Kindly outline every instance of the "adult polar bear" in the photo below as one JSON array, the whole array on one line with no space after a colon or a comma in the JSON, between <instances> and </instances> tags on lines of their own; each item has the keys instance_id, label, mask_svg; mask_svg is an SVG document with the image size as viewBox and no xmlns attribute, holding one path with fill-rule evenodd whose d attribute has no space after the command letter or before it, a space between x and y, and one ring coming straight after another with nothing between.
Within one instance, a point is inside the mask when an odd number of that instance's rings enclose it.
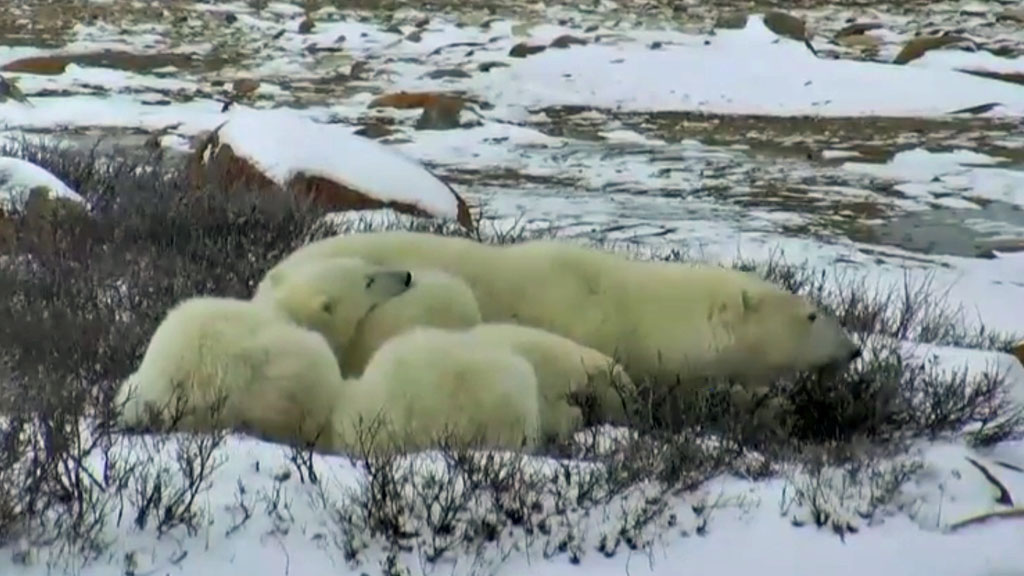
<instances>
[{"instance_id":1,"label":"adult polar bear","mask_svg":"<svg viewBox=\"0 0 1024 576\"><path fill-rule=\"evenodd\" d=\"M593 348L618 360L634 380L651 378L660 383L709 377L732 377L756 387L777 376L795 371L828 367L843 368L861 353L839 323L802 297L786 291L750 273L717 266L633 260L620 255L558 241L538 240L502 246L482 243L468 239L413 232L393 231L349 234L320 240L299 248L267 273L271 275L318 259L355 256L377 264L439 269L463 278L475 292L484 322L511 322L542 328Z\"/></svg>"}]
</instances>

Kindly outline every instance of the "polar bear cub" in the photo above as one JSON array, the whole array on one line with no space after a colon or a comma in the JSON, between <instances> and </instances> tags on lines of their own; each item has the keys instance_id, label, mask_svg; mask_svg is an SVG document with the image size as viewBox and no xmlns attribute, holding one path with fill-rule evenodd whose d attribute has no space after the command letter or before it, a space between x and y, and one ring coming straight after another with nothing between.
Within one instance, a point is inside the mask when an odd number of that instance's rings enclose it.
<instances>
[{"instance_id":1,"label":"polar bear cub","mask_svg":"<svg viewBox=\"0 0 1024 576\"><path fill-rule=\"evenodd\" d=\"M622 425L629 423L625 407L636 397L634 383L622 367L607 355L569 339L538 328L507 323L482 323L466 331L467 336L480 343L506 347L530 362L536 374L539 386L542 429L546 440L565 440L589 423L602 423Z\"/></svg>"},{"instance_id":2,"label":"polar bear cub","mask_svg":"<svg viewBox=\"0 0 1024 576\"><path fill-rule=\"evenodd\" d=\"M469 328L482 322L480 310L473 292L465 282L456 276L438 270L414 268L412 283L406 292L378 306L359 323L341 361L343 375L347 377L358 376L362 373L374 352L391 338L415 326L425 326L441 328Z\"/></svg>"},{"instance_id":3,"label":"polar bear cub","mask_svg":"<svg viewBox=\"0 0 1024 576\"><path fill-rule=\"evenodd\" d=\"M408 269L378 266L357 258L332 258L281 271L271 270L254 295L252 301L273 307L300 326L316 331L325 337L339 362L343 361L347 347L356 336L357 329L369 313L388 301L406 292L412 286L413 276Z\"/></svg>"},{"instance_id":4,"label":"polar bear cub","mask_svg":"<svg viewBox=\"0 0 1024 576\"><path fill-rule=\"evenodd\" d=\"M355 452L378 449L397 445L408 452L434 447L442 435L449 434L456 443L482 448L532 451L542 434L538 385L533 367L527 360L504 347L482 344L463 331L417 326L389 339L373 354L361 378L352 382L348 401L338 405L334 415L335 443ZM378 423L382 426L367 435L367 425L371 431Z\"/></svg>"},{"instance_id":5,"label":"polar bear cub","mask_svg":"<svg viewBox=\"0 0 1024 576\"><path fill-rule=\"evenodd\" d=\"M202 432L229 429L277 442L318 446L331 437L329 428L334 406L340 400L344 385L335 357L323 336L288 322L270 308L245 300L217 297L198 297L184 300L169 311L152 336L138 369L122 382L115 399L120 411L120 423L127 429L145 430L150 428Z\"/></svg>"}]
</instances>

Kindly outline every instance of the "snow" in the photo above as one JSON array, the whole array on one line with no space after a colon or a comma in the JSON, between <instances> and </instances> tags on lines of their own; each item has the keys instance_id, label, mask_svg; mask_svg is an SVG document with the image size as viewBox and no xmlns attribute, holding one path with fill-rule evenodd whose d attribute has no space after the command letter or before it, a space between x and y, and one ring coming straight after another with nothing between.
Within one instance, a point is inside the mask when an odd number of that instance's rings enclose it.
<instances>
[{"instance_id":1,"label":"snow","mask_svg":"<svg viewBox=\"0 0 1024 576\"><path fill-rule=\"evenodd\" d=\"M624 549L608 559L593 549L602 533L615 534L625 501L616 501L578 521L583 545L582 564L575 569L601 574L677 574L680 566L698 573L742 574L758 570L768 573L801 575L878 573L919 575L1010 574L1024 563L1024 550L1014 544L1024 538L1024 522L996 520L947 534L945 528L966 517L1000 508L992 503L992 487L968 457L983 465L1015 495L1024 490L1024 475L996 464L1003 454L981 454L953 444L935 444L920 451L924 469L902 491L893 505L910 511L885 514L841 540L828 529L792 526L792 521L808 522L807 503L799 498L816 478L842 498L835 503L853 506L868 494L859 495L830 481L797 472L786 477L757 483L721 476L696 491L672 498L664 516L676 515L677 523L657 536L650 555ZM340 526L331 520L331 510L343 505L358 487L358 473L346 459L314 456L320 487L300 482L284 448L237 436L229 437L216 456L220 465L199 501L205 514L198 533L190 537L179 527L156 540L152 528L137 531L131 524L136 511L129 500L118 524L115 505L105 536L113 548L99 560L73 572L86 576L124 573L130 564L136 574L185 572L204 576L221 573L272 574L356 574L373 571L383 552L370 546L361 564L347 565L336 543L345 541ZM557 575L574 569L564 555L545 561L539 536L532 543L513 537L521 548L504 559L466 556L460 562L445 561L437 568L456 575L479 573ZM0 573L32 576L73 571L63 564L48 565L47 549L32 549L23 543L10 554L0 555ZM153 460L174 470L174 441L158 446L148 439L128 437L112 454ZM429 572L417 550L400 556L414 574ZM440 471L429 453L408 461L415 469ZM1024 462L1023 446L1017 445L1011 464ZM252 515L245 523L242 504ZM694 533L703 521L704 536Z\"/></svg>"},{"instance_id":2,"label":"snow","mask_svg":"<svg viewBox=\"0 0 1024 576\"><path fill-rule=\"evenodd\" d=\"M220 142L231 147L235 154L249 161L280 186L284 186L299 173L335 181L383 201L400 202L415 205L434 215L458 218L458 202L451 189L414 160L392 149L352 133L351 129L330 125L318 124L286 110L260 110L242 108L231 112L228 119L218 131Z\"/></svg>"},{"instance_id":3,"label":"snow","mask_svg":"<svg viewBox=\"0 0 1024 576\"><path fill-rule=\"evenodd\" d=\"M126 128L150 131L177 125L161 141L178 146L189 137L221 126L220 139L282 184L299 171L337 180L384 199L418 204L437 215L456 216L453 193L431 173L435 168L520 173L523 180L475 187L499 228L523 214L528 228L554 227L567 237L659 249L684 249L711 260L784 258L867 278L883 293L925 279L965 311L964 322L1015 333L1024 332L1024 254L998 253L990 260L914 253L847 239L780 236L779 226L811 221L797 210L768 210L725 202L702 190L718 182L732 191L788 168L762 165L747 173L735 168L744 146L714 147L693 140L671 143L615 121L611 112L660 111L783 116L942 116L954 110L994 101L1003 104L981 117L1024 116L1024 91L1014 85L955 72L959 68L1021 72L1024 60L953 50L935 50L905 66L815 58L800 42L776 38L755 15L744 30L718 30L714 36L601 24L595 30L504 20L460 27L440 17L432 18L415 43L356 18L319 21L311 34L297 34L302 8L274 1L258 16L243 3L196 4L196 11L229 11L237 15L230 42L260 44L258 61L217 73L217 79L260 78L260 98L287 97L286 83L346 70L355 61L367 62L372 76L322 100L265 110L237 103L225 114L207 77L183 72L166 77L71 65L59 76L3 74L16 79L31 103L0 102L0 123L5 131ZM837 470L827 502L861 529L842 540L828 528L793 527L793 519L808 523L807 507L790 502L795 487L813 481L808 470L794 469L764 482L723 476L670 502L679 524L663 530L650 553L622 551L606 559L595 548L602 534L616 532L623 502L616 502L580 521L585 556L580 567L525 544L491 567L496 575L563 575L575 569L602 576L627 573L802 574L1016 576L1024 564L1024 521L1004 518L946 533L964 518L1000 510L993 485L968 457L994 474L1020 504L1023 488L1024 442L1007 442L982 450L947 440L917 445L923 465L886 513L866 522L856 514L868 494L850 494ZM283 447L233 435L219 453L225 459L200 500L208 516L195 537L178 530L162 538L131 526L131 508L117 524L114 509L105 535L113 548L80 574L349 574L374 573L383 551L374 548L362 566L348 566L335 544L338 531L315 488L280 476L290 465ZM906 148L884 164L870 163L851 150L823 150L841 173L894 184L907 197L891 204L922 211L938 204L970 211L989 199L1024 208L1024 178L1017 164L965 147L940 151ZM378 90L460 90L489 102L474 126L453 130L401 130L393 143L373 142L352 133L369 116L408 119L420 111L367 110ZM0 64L23 57L107 49L170 49L166 25L126 26L79 23L72 42L58 51L0 46ZM1012 379L1014 396L1024 403L1024 367L1009 354L904 342L907 361L935 361L942 370L999 370ZM0 575L31 576L71 572L45 565L50 549L15 546L0 553ZM594 125L594 140L541 133L542 108L560 105L591 106L573 118ZM329 501L339 503L358 484L361 473L341 458L316 457ZM49 185L57 195L82 200L43 168L13 158L1 158L0 165L19 186ZM545 44L564 33L588 39L591 43L518 58L506 57L514 43ZM173 467L173 454L151 455L138 447L147 439L126 438L124 452ZM389 210L331 216L348 225L366 215L379 222L407 219ZM438 568L448 574L489 572L468 556ZM833 194L884 201L867 185L828 187ZM707 519L707 534L698 537L694 504L719 502ZM471 77L432 80L423 75L440 67L468 70ZM238 531L240 483L254 516ZM310 57L305 49L312 44L343 47L340 55ZM288 510L267 511L265 497L279 492ZM402 556L413 574L428 570L413 553ZM1020 137L1008 132L1002 145L1020 150ZM495 61L508 65L480 73L478 64ZM195 42L188 49L204 53L215 44ZM530 177L555 179L559 184L533 184Z\"/></svg>"},{"instance_id":4,"label":"snow","mask_svg":"<svg viewBox=\"0 0 1024 576\"><path fill-rule=\"evenodd\" d=\"M18 158L8 157L0 157L0 208L11 209L21 205L27 197L28 192L34 187L45 187L49 189L52 197L66 199L85 204L85 200L52 173L30 162Z\"/></svg>"},{"instance_id":5,"label":"snow","mask_svg":"<svg viewBox=\"0 0 1024 576\"><path fill-rule=\"evenodd\" d=\"M550 49L507 67L493 70L480 81L467 82L480 94L511 106L591 105L626 111L684 110L728 114L851 116L936 116L994 100L1005 106L997 114L1019 116L1024 113L1024 94L1013 84L995 85L992 80L976 78L941 67L907 67L878 63L818 59L799 42L778 39L764 25L760 17L751 17L743 30L719 30L714 38L665 34L669 44L655 51L637 41L611 46L595 44L564 50Z\"/></svg>"},{"instance_id":6,"label":"snow","mask_svg":"<svg viewBox=\"0 0 1024 576\"><path fill-rule=\"evenodd\" d=\"M999 201L1024 207L1024 173L1017 170L992 167L1000 161L988 155L967 150L958 150L947 152L930 152L926 150L915 149L897 153L890 162L883 165L848 161L842 166L848 170L900 182L895 188L911 197L933 199L936 193L958 192L973 197ZM978 207L973 204L965 203L963 207Z\"/></svg>"}]
</instances>

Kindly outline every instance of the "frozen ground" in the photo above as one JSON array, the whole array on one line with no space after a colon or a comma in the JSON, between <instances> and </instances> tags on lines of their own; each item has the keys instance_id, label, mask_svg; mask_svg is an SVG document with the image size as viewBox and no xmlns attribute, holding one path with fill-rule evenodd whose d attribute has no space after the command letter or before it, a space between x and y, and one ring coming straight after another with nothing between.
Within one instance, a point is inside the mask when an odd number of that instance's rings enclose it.
<instances>
[{"instance_id":1,"label":"frozen ground","mask_svg":"<svg viewBox=\"0 0 1024 576\"><path fill-rule=\"evenodd\" d=\"M385 23L370 14L321 9L311 32L300 33L301 9L273 2L259 14L243 3L176 4L172 20L137 17L121 24L79 22L65 31L56 50L24 43L0 48L0 65L29 56L117 49L139 54L191 53L182 64L147 67L138 62L101 67L71 64L59 75L2 73L17 81L29 104L0 98L0 118L10 136L26 132L88 143L103 134L135 147L159 129L162 146L182 151L191 137L224 121L220 102L235 79L259 79L260 85L237 106L290 106L297 115L386 133L380 141L426 163L492 219L555 226L568 236L685 249L713 259L764 258L781 248L787 260L839 266L886 284L928 277L969 315L996 330L1024 333L1024 231L1024 86L965 74L956 68L1024 73L1020 33L986 5L955 11L984 51L934 51L904 66L886 64L915 27L915 16L878 10L854 17L884 23L880 52L860 59L820 35L843 20L807 14L819 27L814 43L821 56L833 50L843 58L815 57L800 42L774 36L755 14L742 29L671 28L664 20L640 21L614 13L557 11L525 21L467 16L455 21L402 11ZM702 490L731 504L713 512L701 537L691 508L701 494L686 494L671 503L679 525L667 530L652 552L604 558L592 548L605 527L591 517L583 568L610 574L639 571L795 574L912 574L1003 576L1024 574L1024 521L1004 518L947 534L940 530L965 517L997 509L991 483L966 459L967 449L954 445L922 446L928 466L882 521L869 523L843 541L826 529L791 527L794 509L780 515L780 504L801 478L755 483L723 478ZM254 441L231 439L206 501L210 519L199 536L169 535L158 542L124 522L110 530L115 549L84 573L304 574L373 572L376 566L346 567L332 541L336 535L308 499L306 485L273 479L286 463L284 450ZM399 90L459 91L471 101L458 129L416 130L419 111L367 106L375 96ZM227 536L236 519L239 481L253 494L282 485L292 502L288 519L261 513ZM971 458L983 460L1015 497L1024 494L1024 444L1007 444ZM500 574L564 574L569 568L565 556L547 562L534 550L518 550L496 569ZM45 574L45 549L0 555L0 574ZM507 55L515 44L545 45L565 34L587 41L517 59ZM978 368L992 356L940 349L944 362ZM323 461L342 486L354 483L354 472L342 461ZM953 111L999 102L988 112L950 115ZM465 574L479 568L469 558L450 569ZM366 168L366 159L339 157L338 162ZM856 497L839 504L854 519ZM1020 366L1004 355L998 359L1020 376ZM405 558L414 574L422 568L413 553ZM926 13L916 26L936 25Z\"/></svg>"}]
</instances>

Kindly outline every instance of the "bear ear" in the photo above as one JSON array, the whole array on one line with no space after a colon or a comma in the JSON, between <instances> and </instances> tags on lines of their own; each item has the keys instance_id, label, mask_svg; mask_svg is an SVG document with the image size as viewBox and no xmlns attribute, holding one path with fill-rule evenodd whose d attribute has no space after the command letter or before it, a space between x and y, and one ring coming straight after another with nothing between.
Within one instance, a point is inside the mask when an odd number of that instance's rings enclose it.
<instances>
[{"instance_id":1,"label":"bear ear","mask_svg":"<svg viewBox=\"0 0 1024 576\"><path fill-rule=\"evenodd\" d=\"M759 305L759 298L744 288L741 292L741 299L744 313L755 312Z\"/></svg>"}]
</instances>

